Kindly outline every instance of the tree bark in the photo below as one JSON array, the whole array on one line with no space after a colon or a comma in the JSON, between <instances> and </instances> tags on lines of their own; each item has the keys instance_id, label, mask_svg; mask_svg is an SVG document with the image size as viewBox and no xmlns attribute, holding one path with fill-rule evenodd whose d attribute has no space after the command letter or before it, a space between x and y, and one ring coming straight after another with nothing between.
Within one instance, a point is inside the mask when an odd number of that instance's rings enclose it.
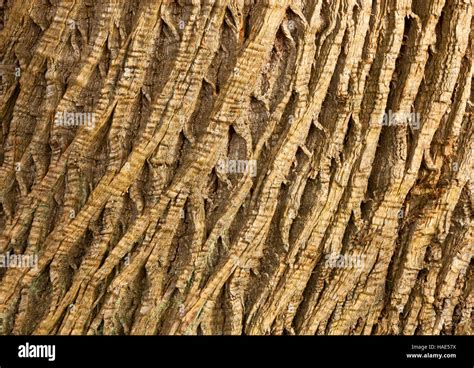
<instances>
[{"instance_id":1,"label":"tree bark","mask_svg":"<svg viewBox=\"0 0 474 368\"><path fill-rule=\"evenodd\" d=\"M1 0L0 5L1 108L0 199L0 254L11 262L0 269L0 333L5 334L356 334L472 334L474 262L473 235L474 186L473 171L472 72L473 3L467 0L149 0ZM28 266L12 265L12 256L35 261Z\"/></svg>"}]
</instances>

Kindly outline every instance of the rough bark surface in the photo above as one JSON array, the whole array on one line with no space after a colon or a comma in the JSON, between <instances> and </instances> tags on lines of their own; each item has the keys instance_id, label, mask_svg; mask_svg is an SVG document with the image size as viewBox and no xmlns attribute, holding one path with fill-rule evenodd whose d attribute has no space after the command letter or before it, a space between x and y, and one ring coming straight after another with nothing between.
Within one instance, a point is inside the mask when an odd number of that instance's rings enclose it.
<instances>
[{"instance_id":1,"label":"rough bark surface","mask_svg":"<svg viewBox=\"0 0 474 368\"><path fill-rule=\"evenodd\" d=\"M472 39L474 32L472 0L0 0L1 121L0 184L0 254L38 256L36 267L0 267L0 333L10 334L473 334L474 226ZM65 113L93 114L93 127L56 124L57 115Z\"/></svg>"}]
</instances>

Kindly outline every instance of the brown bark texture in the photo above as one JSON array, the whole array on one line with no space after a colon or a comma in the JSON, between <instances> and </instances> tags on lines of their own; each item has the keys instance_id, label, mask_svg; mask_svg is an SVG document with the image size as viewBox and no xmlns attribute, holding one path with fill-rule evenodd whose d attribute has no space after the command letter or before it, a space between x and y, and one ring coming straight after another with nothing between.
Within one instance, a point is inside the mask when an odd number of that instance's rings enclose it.
<instances>
[{"instance_id":1,"label":"brown bark texture","mask_svg":"<svg viewBox=\"0 0 474 368\"><path fill-rule=\"evenodd\" d=\"M474 31L473 0L0 0L0 144L0 334L146 334L307 334L378 335L473 334L474 224L472 40Z\"/></svg>"}]
</instances>

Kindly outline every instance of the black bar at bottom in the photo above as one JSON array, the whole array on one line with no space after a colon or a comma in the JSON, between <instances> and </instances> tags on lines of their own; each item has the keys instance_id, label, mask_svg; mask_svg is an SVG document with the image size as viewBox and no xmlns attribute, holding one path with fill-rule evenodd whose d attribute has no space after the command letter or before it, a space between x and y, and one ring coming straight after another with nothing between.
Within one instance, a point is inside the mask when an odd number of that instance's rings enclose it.
<instances>
[{"instance_id":1,"label":"black bar at bottom","mask_svg":"<svg viewBox=\"0 0 474 368\"><path fill-rule=\"evenodd\" d=\"M14 336L0 336L0 368L35 367L65 367L76 366L93 367L104 364L106 368L115 365L122 367L158 367L177 363L179 368L186 363L197 366L222 365L249 365L262 364L262 368L274 365L280 367L286 365L290 368L301 366L308 367L338 367L345 364L349 364L354 367L360 366L433 367L474 367L474 336L270 336L266 337L236 336L220 337L202 336Z\"/></svg>"}]
</instances>

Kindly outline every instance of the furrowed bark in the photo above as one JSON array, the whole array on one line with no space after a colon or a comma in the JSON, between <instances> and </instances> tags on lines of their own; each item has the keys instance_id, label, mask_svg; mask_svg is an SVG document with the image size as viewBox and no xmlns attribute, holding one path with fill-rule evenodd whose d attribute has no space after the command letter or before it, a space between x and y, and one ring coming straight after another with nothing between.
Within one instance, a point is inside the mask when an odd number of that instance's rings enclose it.
<instances>
[{"instance_id":1,"label":"furrowed bark","mask_svg":"<svg viewBox=\"0 0 474 368\"><path fill-rule=\"evenodd\" d=\"M5 334L420 334L472 334L474 197L472 47L474 25L472 0L413 0L133 0L60 0L47 3L39 1L5 1L0 15L1 100L0 219L0 333ZM13 265L12 256L34 263ZM77 122L77 118L92 118L90 125Z\"/></svg>"}]
</instances>

